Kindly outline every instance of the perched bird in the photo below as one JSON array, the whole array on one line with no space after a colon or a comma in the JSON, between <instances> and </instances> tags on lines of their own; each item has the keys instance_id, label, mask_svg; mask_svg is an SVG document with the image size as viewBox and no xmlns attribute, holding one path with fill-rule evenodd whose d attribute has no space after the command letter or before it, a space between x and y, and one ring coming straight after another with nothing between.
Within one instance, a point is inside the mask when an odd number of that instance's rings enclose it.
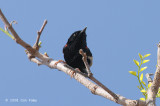
<instances>
[{"instance_id":1,"label":"perched bird","mask_svg":"<svg viewBox=\"0 0 160 106\"><path fill-rule=\"evenodd\" d=\"M92 64L92 54L90 50L87 46L86 37L87 36L85 30L86 32L87 27L83 29L84 30L74 32L70 37L68 40L68 41L64 47L63 49L64 57L65 60L68 65L74 68L78 68L82 73L88 74L86 70L86 68L82 59L82 55L79 52L80 48L81 49L86 53L87 57L87 61L90 67Z\"/></svg>"}]
</instances>

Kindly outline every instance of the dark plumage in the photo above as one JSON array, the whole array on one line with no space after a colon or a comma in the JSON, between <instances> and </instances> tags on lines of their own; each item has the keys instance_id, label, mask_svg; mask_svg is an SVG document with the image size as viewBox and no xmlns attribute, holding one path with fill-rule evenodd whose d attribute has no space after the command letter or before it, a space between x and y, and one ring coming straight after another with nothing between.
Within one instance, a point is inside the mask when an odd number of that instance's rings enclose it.
<instances>
[{"instance_id":1,"label":"dark plumage","mask_svg":"<svg viewBox=\"0 0 160 106\"><path fill-rule=\"evenodd\" d=\"M68 40L68 41L64 47L63 49L64 57L65 60L68 65L74 68L78 68L82 71L81 72L88 74L87 73L84 63L82 59L82 57L79 53L80 48L81 49L86 53L87 57L87 61L90 66L92 65L92 53L91 53L89 48L87 47L86 36L87 36L85 30L86 32L86 28L82 29L84 30L74 32L70 37Z\"/></svg>"}]
</instances>

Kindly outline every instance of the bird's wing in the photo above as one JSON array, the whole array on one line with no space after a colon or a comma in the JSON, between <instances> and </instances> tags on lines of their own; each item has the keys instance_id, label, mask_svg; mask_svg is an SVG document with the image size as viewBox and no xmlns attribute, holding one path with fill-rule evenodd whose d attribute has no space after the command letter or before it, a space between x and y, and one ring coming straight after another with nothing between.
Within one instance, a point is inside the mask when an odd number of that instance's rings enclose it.
<instances>
[{"instance_id":1,"label":"bird's wing","mask_svg":"<svg viewBox=\"0 0 160 106\"><path fill-rule=\"evenodd\" d=\"M82 56L78 53L80 52L75 52L74 55L73 54L70 58L71 62L70 60L71 64L74 64L76 62L80 62L76 60L82 60Z\"/></svg>"},{"instance_id":2,"label":"bird's wing","mask_svg":"<svg viewBox=\"0 0 160 106\"><path fill-rule=\"evenodd\" d=\"M92 56L92 54L89 48L87 46L85 50L84 48L85 51L83 52L86 52L87 56Z\"/></svg>"},{"instance_id":3,"label":"bird's wing","mask_svg":"<svg viewBox=\"0 0 160 106\"><path fill-rule=\"evenodd\" d=\"M80 52L72 50L72 48L68 47L64 47L63 49L64 57L66 61L66 62L70 62L67 64L71 65L69 64L74 64L74 62L77 62L75 61L79 59L83 57L78 53Z\"/></svg>"}]
</instances>

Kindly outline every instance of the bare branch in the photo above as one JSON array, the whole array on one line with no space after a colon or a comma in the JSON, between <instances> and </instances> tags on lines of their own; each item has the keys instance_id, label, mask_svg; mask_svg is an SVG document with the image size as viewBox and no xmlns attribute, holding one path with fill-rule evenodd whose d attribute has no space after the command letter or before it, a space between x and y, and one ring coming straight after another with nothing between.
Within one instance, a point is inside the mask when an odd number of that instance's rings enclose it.
<instances>
[{"instance_id":1,"label":"bare branch","mask_svg":"<svg viewBox=\"0 0 160 106\"><path fill-rule=\"evenodd\" d=\"M79 52L82 56L82 59L85 65L88 75L88 77L91 77L93 75L90 70L90 66L89 66L87 61L87 57L86 52L85 54L81 48L79 51Z\"/></svg>"},{"instance_id":2,"label":"bare branch","mask_svg":"<svg viewBox=\"0 0 160 106\"><path fill-rule=\"evenodd\" d=\"M90 68L87 61L87 57L86 52L85 54L81 48L79 51L79 52L82 56L83 58L82 59L85 65L88 75L89 78L101 87L105 90L114 98L117 103L118 99L118 96L110 90L100 82L95 78L94 79L92 72L91 74ZM94 93L93 90L92 93Z\"/></svg>"},{"instance_id":3,"label":"bare branch","mask_svg":"<svg viewBox=\"0 0 160 106\"><path fill-rule=\"evenodd\" d=\"M31 58L31 61L37 64L38 66L43 64L41 61L35 58Z\"/></svg>"},{"instance_id":4,"label":"bare branch","mask_svg":"<svg viewBox=\"0 0 160 106\"><path fill-rule=\"evenodd\" d=\"M34 54L35 52L35 50L28 44L21 39L18 35L10 24L7 20L5 16L3 14L0 8L0 17L2 21L3 21L5 25L9 30L11 32L15 39L14 40L19 44L29 51L29 52Z\"/></svg>"},{"instance_id":5,"label":"bare branch","mask_svg":"<svg viewBox=\"0 0 160 106\"><path fill-rule=\"evenodd\" d=\"M154 78L152 84L147 93L148 93L147 102L147 106L155 106L155 101L158 90L158 89L160 86L160 43L158 44L157 57L157 67Z\"/></svg>"},{"instance_id":6,"label":"bare branch","mask_svg":"<svg viewBox=\"0 0 160 106\"><path fill-rule=\"evenodd\" d=\"M38 66L43 64L40 60L36 59L36 57L28 52L29 51L25 50L26 53L30 61L31 61L37 64Z\"/></svg>"},{"instance_id":7,"label":"bare branch","mask_svg":"<svg viewBox=\"0 0 160 106\"><path fill-rule=\"evenodd\" d=\"M119 100L118 96L105 86L95 78L92 76L90 77L88 77L98 85L101 87L111 95L115 100L115 102L118 102L118 98Z\"/></svg>"},{"instance_id":8,"label":"bare branch","mask_svg":"<svg viewBox=\"0 0 160 106\"><path fill-rule=\"evenodd\" d=\"M37 39L33 47L34 48L37 50L39 50L39 45L38 45L41 34L43 30L47 23L47 20L45 20L40 30L40 31L37 32Z\"/></svg>"},{"instance_id":9,"label":"bare branch","mask_svg":"<svg viewBox=\"0 0 160 106\"><path fill-rule=\"evenodd\" d=\"M11 27L13 25L11 24L16 24L18 23L14 20L10 22Z\"/></svg>"},{"instance_id":10,"label":"bare branch","mask_svg":"<svg viewBox=\"0 0 160 106\"><path fill-rule=\"evenodd\" d=\"M16 42L22 46L28 51L27 55L29 55L28 57L34 62L38 64L42 64L47 66L53 69L55 68L71 76L74 70L65 66L66 65L62 63L58 63L57 65L54 64L58 61L52 59L47 56L40 53L39 52L39 51L33 48L28 44L21 39L10 24L9 23L3 14L1 10L0 11L0 17L1 19L8 28L11 33L12 33L15 38ZM92 80L97 83L100 83L100 84L97 85L95 84L91 81L81 74L77 72L77 73L74 74L73 77L75 79L86 87L90 90L95 94L103 97L115 102L124 106L145 106L145 102L144 101L136 100L131 100L119 95L116 95L118 99L114 99L115 96L110 96L112 95L108 93L110 92L106 92L106 86L105 88L102 86L105 86L98 81L93 77L89 78ZM42 32L41 30L40 34ZM43 26L42 29L43 31ZM36 59L37 58L39 59ZM101 86L98 86L99 85Z\"/></svg>"},{"instance_id":11,"label":"bare branch","mask_svg":"<svg viewBox=\"0 0 160 106\"><path fill-rule=\"evenodd\" d=\"M76 72L73 76L74 80L75 79L86 87L93 93L97 95L101 96L117 103L125 106L145 106L145 102L144 101L136 100L131 100L119 95L116 96L118 96L118 100L116 101L114 98L114 96L110 96L112 95L107 92L106 93L106 89L104 89L99 86L98 86L89 80L84 76L80 73ZM42 60L47 62L42 63L44 64L51 68L56 68L61 71L62 71L71 76L74 71L72 67L70 68L69 69L67 65L67 68L66 65L62 63L58 63L57 65L54 64L58 62L54 60L52 60L52 59L48 57L43 57L38 51L36 55L36 56ZM92 79L95 83L96 82L95 79L91 78L91 81ZM102 85L104 84L100 84L98 85Z\"/></svg>"},{"instance_id":12,"label":"bare branch","mask_svg":"<svg viewBox=\"0 0 160 106\"><path fill-rule=\"evenodd\" d=\"M131 100L119 95L116 96L118 96L118 100L116 101L114 97L112 96L101 87L95 84L89 80L84 76L80 73L76 72L73 76L72 74L75 70L74 71L72 67L71 69L69 68L67 67L69 66L65 67L67 66L63 63L59 63L56 65L54 64L58 62L48 57L44 57L43 55L38 52L37 51L36 55L38 58L44 61L43 64L44 64L51 68L55 68L61 71L62 71L67 74L71 76L72 75L74 79L81 83L82 84L86 87L93 93L96 95L98 95L108 99L124 106L145 106L145 102L144 101L136 100ZM93 78L92 80L94 80Z\"/></svg>"}]
</instances>

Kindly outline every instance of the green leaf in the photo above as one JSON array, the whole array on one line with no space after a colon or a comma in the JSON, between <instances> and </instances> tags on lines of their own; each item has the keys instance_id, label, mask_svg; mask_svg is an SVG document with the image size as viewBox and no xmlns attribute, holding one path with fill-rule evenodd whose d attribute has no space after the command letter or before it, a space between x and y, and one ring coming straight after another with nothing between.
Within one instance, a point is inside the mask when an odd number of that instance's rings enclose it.
<instances>
[{"instance_id":1,"label":"green leaf","mask_svg":"<svg viewBox=\"0 0 160 106\"><path fill-rule=\"evenodd\" d=\"M145 93L148 92L144 89L142 89L141 92Z\"/></svg>"},{"instance_id":2,"label":"green leaf","mask_svg":"<svg viewBox=\"0 0 160 106\"><path fill-rule=\"evenodd\" d=\"M143 60L143 63L146 63L150 61L151 60Z\"/></svg>"},{"instance_id":3,"label":"green leaf","mask_svg":"<svg viewBox=\"0 0 160 106\"><path fill-rule=\"evenodd\" d=\"M1 28L0 29L0 30L10 37L14 40L14 38L9 32L4 30Z\"/></svg>"},{"instance_id":4,"label":"green leaf","mask_svg":"<svg viewBox=\"0 0 160 106\"><path fill-rule=\"evenodd\" d=\"M140 77L140 80L142 83L143 79L143 72Z\"/></svg>"},{"instance_id":5,"label":"green leaf","mask_svg":"<svg viewBox=\"0 0 160 106\"><path fill-rule=\"evenodd\" d=\"M157 94L156 97L160 98L160 94Z\"/></svg>"},{"instance_id":6,"label":"green leaf","mask_svg":"<svg viewBox=\"0 0 160 106\"><path fill-rule=\"evenodd\" d=\"M140 98L140 100L145 101L145 98Z\"/></svg>"},{"instance_id":7,"label":"green leaf","mask_svg":"<svg viewBox=\"0 0 160 106\"><path fill-rule=\"evenodd\" d=\"M149 83L148 86L148 88L151 87L152 83Z\"/></svg>"},{"instance_id":8,"label":"green leaf","mask_svg":"<svg viewBox=\"0 0 160 106\"><path fill-rule=\"evenodd\" d=\"M133 60L135 64L139 67L139 62L137 60Z\"/></svg>"},{"instance_id":9,"label":"green leaf","mask_svg":"<svg viewBox=\"0 0 160 106\"><path fill-rule=\"evenodd\" d=\"M146 84L143 80L142 82L146 87Z\"/></svg>"},{"instance_id":10,"label":"green leaf","mask_svg":"<svg viewBox=\"0 0 160 106\"><path fill-rule=\"evenodd\" d=\"M144 55L144 57L145 58L151 55L152 54L148 54Z\"/></svg>"},{"instance_id":11,"label":"green leaf","mask_svg":"<svg viewBox=\"0 0 160 106\"><path fill-rule=\"evenodd\" d=\"M146 67L144 67L140 69L140 73L141 72L146 69L148 68Z\"/></svg>"},{"instance_id":12,"label":"green leaf","mask_svg":"<svg viewBox=\"0 0 160 106\"><path fill-rule=\"evenodd\" d=\"M137 76L137 73L134 71L129 71L129 73L135 76Z\"/></svg>"},{"instance_id":13,"label":"green leaf","mask_svg":"<svg viewBox=\"0 0 160 106\"><path fill-rule=\"evenodd\" d=\"M139 53L138 53L141 60L143 59L143 56Z\"/></svg>"},{"instance_id":14,"label":"green leaf","mask_svg":"<svg viewBox=\"0 0 160 106\"><path fill-rule=\"evenodd\" d=\"M137 86L140 90L141 90L141 86Z\"/></svg>"},{"instance_id":15,"label":"green leaf","mask_svg":"<svg viewBox=\"0 0 160 106\"><path fill-rule=\"evenodd\" d=\"M160 93L160 87L158 90L158 93Z\"/></svg>"}]
</instances>

